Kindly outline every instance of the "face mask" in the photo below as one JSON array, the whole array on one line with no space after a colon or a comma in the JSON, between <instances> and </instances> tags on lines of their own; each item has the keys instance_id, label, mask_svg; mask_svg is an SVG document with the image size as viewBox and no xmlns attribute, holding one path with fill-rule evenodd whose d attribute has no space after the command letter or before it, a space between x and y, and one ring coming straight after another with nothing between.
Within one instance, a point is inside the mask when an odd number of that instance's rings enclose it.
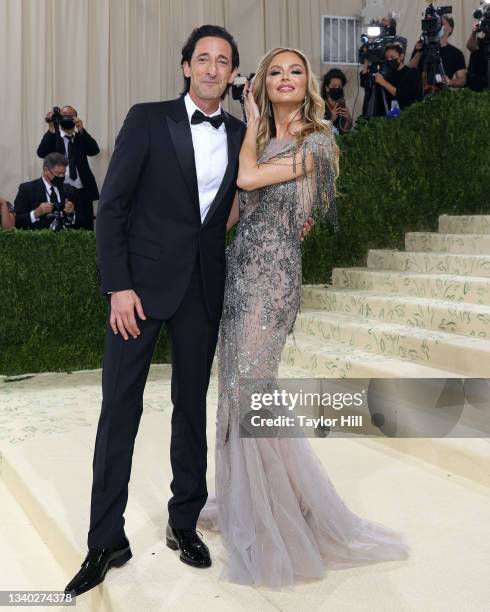
<instances>
[{"instance_id":1,"label":"face mask","mask_svg":"<svg viewBox=\"0 0 490 612\"><path fill-rule=\"evenodd\" d=\"M60 126L64 129L70 130L74 128L76 126L75 125L73 117L69 116L61 116L60 122Z\"/></svg>"},{"instance_id":2,"label":"face mask","mask_svg":"<svg viewBox=\"0 0 490 612\"><path fill-rule=\"evenodd\" d=\"M398 69L399 65L399 64L398 60L394 59L390 60L386 62L387 69L388 67L390 71L395 71Z\"/></svg>"},{"instance_id":3,"label":"face mask","mask_svg":"<svg viewBox=\"0 0 490 612\"><path fill-rule=\"evenodd\" d=\"M54 176L51 180L52 185L56 187L60 187L63 185L65 180L65 176Z\"/></svg>"},{"instance_id":4,"label":"face mask","mask_svg":"<svg viewBox=\"0 0 490 612\"><path fill-rule=\"evenodd\" d=\"M335 101L341 100L344 96L344 92L343 88L337 88L330 88L329 91L329 96Z\"/></svg>"}]
</instances>

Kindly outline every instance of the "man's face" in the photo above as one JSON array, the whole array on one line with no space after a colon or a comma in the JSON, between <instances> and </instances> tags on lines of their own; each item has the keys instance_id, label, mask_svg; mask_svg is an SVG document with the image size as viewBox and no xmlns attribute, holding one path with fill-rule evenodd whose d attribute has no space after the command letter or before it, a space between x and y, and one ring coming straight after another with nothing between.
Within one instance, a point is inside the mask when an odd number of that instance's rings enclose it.
<instances>
[{"instance_id":1,"label":"man's face","mask_svg":"<svg viewBox=\"0 0 490 612\"><path fill-rule=\"evenodd\" d=\"M453 29L446 18L443 17L443 28L445 35L445 36L449 37L452 34L453 30Z\"/></svg>"},{"instance_id":2,"label":"man's face","mask_svg":"<svg viewBox=\"0 0 490 612\"><path fill-rule=\"evenodd\" d=\"M68 106L63 106L60 110L60 114L66 116L74 117L78 116L76 110L72 107L67 105Z\"/></svg>"},{"instance_id":3,"label":"man's face","mask_svg":"<svg viewBox=\"0 0 490 612\"><path fill-rule=\"evenodd\" d=\"M190 78L190 92L194 98L205 100L220 100L226 89L227 85L232 83L238 70L232 68L232 52L231 45L221 37L202 37L197 43L190 62L183 62L184 77Z\"/></svg>"},{"instance_id":4,"label":"man's face","mask_svg":"<svg viewBox=\"0 0 490 612\"><path fill-rule=\"evenodd\" d=\"M68 120L73 120L72 122L67 124L62 119L61 126L66 132L71 133L75 131L75 126L74 121L77 116L77 111L72 107L67 105L60 108L60 115Z\"/></svg>"},{"instance_id":5,"label":"man's face","mask_svg":"<svg viewBox=\"0 0 490 612\"><path fill-rule=\"evenodd\" d=\"M58 164L52 169L44 168L44 177L51 183L55 177L63 177L65 176L66 168L63 164Z\"/></svg>"}]
</instances>

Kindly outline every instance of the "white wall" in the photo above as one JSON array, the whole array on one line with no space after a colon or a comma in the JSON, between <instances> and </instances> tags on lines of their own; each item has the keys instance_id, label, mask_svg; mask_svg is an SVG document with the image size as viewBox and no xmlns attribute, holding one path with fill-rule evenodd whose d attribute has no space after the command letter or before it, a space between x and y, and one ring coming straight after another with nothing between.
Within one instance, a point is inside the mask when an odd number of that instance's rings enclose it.
<instances>
[{"instance_id":1,"label":"white wall","mask_svg":"<svg viewBox=\"0 0 490 612\"><path fill-rule=\"evenodd\" d=\"M176 97L181 90L180 49L191 29L204 23L224 24L235 36L240 49L242 74L254 71L258 61L267 49L280 45L299 47L308 54L319 77L331 67L320 62L321 14L357 15L363 6L362 0L0 0L0 115L2 119L0 142L0 194L9 199L14 199L19 182L39 176L41 163L34 153L45 129L44 115L54 105L71 104L77 108L88 129L100 143L101 154L91 162L101 186L116 134L130 105L136 102ZM419 35L421 14L426 2L422 0L385 0L385 7L401 11L399 33L408 37L411 47ZM462 48L470 32L472 10L479 2L470 0L453 1L456 26L453 43ZM356 69L347 69L349 77L348 94L351 102L357 92ZM360 95L357 108L363 103Z\"/></svg>"}]
</instances>

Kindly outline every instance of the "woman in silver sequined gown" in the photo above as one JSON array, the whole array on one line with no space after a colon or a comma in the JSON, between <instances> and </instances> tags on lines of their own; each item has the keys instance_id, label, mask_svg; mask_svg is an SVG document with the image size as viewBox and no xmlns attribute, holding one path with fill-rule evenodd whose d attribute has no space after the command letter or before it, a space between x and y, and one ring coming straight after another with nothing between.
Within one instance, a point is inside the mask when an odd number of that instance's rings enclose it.
<instances>
[{"instance_id":1,"label":"woman in silver sequined gown","mask_svg":"<svg viewBox=\"0 0 490 612\"><path fill-rule=\"evenodd\" d=\"M210 495L199 519L199 525L219 530L228 557L222 577L236 583L283 587L300 580L323 577L326 569L339 569L374 562L406 558L410 549L402 534L378 523L364 519L352 513L342 500L306 438L239 438L239 378L275 379L286 338L293 326L299 307L302 276L300 238L303 225L309 216L328 219L335 224L334 185L337 150L328 125L322 123L303 137L296 130L316 114L323 118L323 110L307 58L297 51L277 49L264 56L246 103L248 127L240 158L239 191L239 221L235 238L227 248L227 277L218 348L219 384L215 460L215 495ZM248 184L245 167L264 170L256 189L253 180ZM268 129L261 131L259 116L266 126L276 123L271 129L279 138L270 137ZM289 116L288 129L284 134L280 118ZM290 92L299 96L299 102L292 106ZM254 133L251 119L254 114L257 124Z\"/></svg>"}]
</instances>

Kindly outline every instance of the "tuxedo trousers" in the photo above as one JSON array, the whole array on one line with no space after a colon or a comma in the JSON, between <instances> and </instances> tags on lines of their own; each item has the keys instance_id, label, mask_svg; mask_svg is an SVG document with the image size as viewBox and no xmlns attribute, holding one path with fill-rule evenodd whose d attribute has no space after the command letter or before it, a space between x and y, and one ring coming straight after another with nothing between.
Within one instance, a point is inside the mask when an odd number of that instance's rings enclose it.
<instances>
[{"instance_id":1,"label":"tuxedo trousers","mask_svg":"<svg viewBox=\"0 0 490 612\"><path fill-rule=\"evenodd\" d=\"M126 508L134 445L143 409L143 394L155 346L164 321L156 319L136 320L141 333L137 339L124 340L119 332L115 335L110 326L108 316L104 354L102 378L103 397L93 456L93 480L91 498L90 525L87 542L89 548L107 547L121 542L124 536L124 513ZM170 485L172 496L168 503L169 520L174 528L195 527L201 510L207 499L206 473L207 463L206 418L206 399L212 363L216 347L219 323L210 319L205 305L199 263L196 259L189 285L177 311L165 322L170 338L172 357L171 397L173 406L171 426L170 458L173 478ZM161 469L156 465L148 467L148 479L152 470Z\"/></svg>"}]
</instances>

